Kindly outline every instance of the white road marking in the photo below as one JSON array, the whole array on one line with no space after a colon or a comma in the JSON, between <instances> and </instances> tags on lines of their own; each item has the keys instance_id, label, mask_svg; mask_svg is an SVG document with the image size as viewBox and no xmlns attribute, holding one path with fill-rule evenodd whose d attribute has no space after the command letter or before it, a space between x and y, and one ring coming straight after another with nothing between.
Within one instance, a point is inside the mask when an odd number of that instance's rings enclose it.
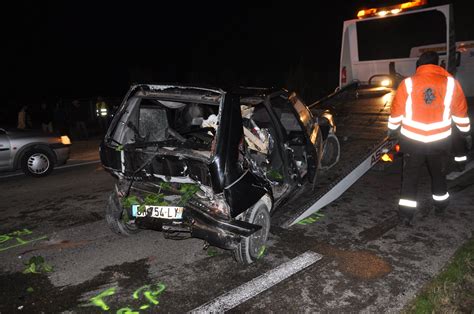
<instances>
[{"instance_id":1,"label":"white road marking","mask_svg":"<svg viewBox=\"0 0 474 314\"><path fill-rule=\"evenodd\" d=\"M54 169L61 169L75 167L85 165L98 163L102 162L99 160L95 160L93 161L85 162L76 164L66 165L60 166Z\"/></svg>"},{"instance_id":2,"label":"white road marking","mask_svg":"<svg viewBox=\"0 0 474 314\"><path fill-rule=\"evenodd\" d=\"M215 299L208 302L190 311L189 313L221 313L231 309L250 299L296 273L320 260L323 256L312 251L308 251L281 265L242 285L234 289L223 294Z\"/></svg>"},{"instance_id":3,"label":"white road marking","mask_svg":"<svg viewBox=\"0 0 474 314\"><path fill-rule=\"evenodd\" d=\"M470 161L466 166L464 171L460 172L452 172L450 173L446 176L447 180L453 180L462 175L470 170L474 168L474 161Z\"/></svg>"},{"instance_id":4,"label":"white road marking","mask_svg":"<svg viewBox=\"0 0 474 314\"><path fill-rule=\"evenodd\" d=\"M93 160L95 161L84 162L76 164L65 165L53 168L56 169L62 169L75 167L92 164L99 163L100 163L100 160ZM0 178L5 178L19 176L26 175L22 172L17 172L19 173L16 173L5 175L0 176Z\"/></svg>"}]
</instances>

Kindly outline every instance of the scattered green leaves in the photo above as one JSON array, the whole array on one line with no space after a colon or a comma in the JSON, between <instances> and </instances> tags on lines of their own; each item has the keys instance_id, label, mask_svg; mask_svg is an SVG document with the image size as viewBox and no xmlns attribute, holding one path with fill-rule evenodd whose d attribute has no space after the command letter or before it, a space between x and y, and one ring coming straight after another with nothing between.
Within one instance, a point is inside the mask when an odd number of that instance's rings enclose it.
<instances>
[{"instance_id":1,"label":"scattered green leaves","mask_svg":"<svg viewBox=\"0 0 474 314\"><path fill-rule=\"evenodd\" d=\"M297 224L304 225L311 224L320 220L324 217L324 214L320 213L316 212L318 213L315 213L306 218L303 219L298 222L297 223Z\"/></svg>"},{"instance_id":2,"label":"scattered green leaves","mask_svg":"<svg viewBox=\"0 0 474 314\"><path fill-rule=\"evenodd\" d=\"M140 314L140 312L136 311L133 310L133 309L126 307L127 308L122 308L116 311L118 312L115 313L120 314Z\"/></svg>"},{"instance_id":3,"label":"scattered green leaves","mask_svg":"<svg viewBox=\"0 0 474 314\"><path fill-rule=\"evenodd\" d=\"M122 198L122 203L123 207L128 208L129 208L133 205L140 205L140 203L138 199L135 195L133 195L126 197Z\"/></svg>"},{"instance_id":4,"label":"scattered green leaves","mask_svg":"<svg viewBox=\"0 0 474 314\"><path fill-rule=\"evenodd\" d=\"M186 184L182 184L179 190L180 193L182 194L181 197L180 201L178 203L179 206L184 206L194 195L198 190L199 192L199 186L196 184L188 184L184 183Z\"/></svg>"},{"instance_id":5,"label":"scattered green leaves","mask_svg":"<svg viewBox=\"0 0 474 314\"><path fill-rule=\"evenodd\" d=\"M28 287L26 291L30 293L34 292L34 289L32 287Z\"/></svg>"},{"instance_id":6,"label":"scattered green leaves","mask_svg":"<svg viewBox=\"0 0 474 314\"><path fill-rule=\"evenodd\" d=\"M26 269L22 272L25 274L32 273L36 274L43 273L51 272L53 271L53 267L45 262L44 258L41 256L32 256L26 264Z\"/></svg>"},{"instance_id":7,"label":"scattered green leaves","mask_svg":"<svg viewBox=\"0 0 474 314\"><path fill-rule=\"evenodd\" d=\"M177 204L179 206L183 206L193 197L196 192L200 190L198 184L189 184L187 183L181 184L179 190L173 188L171 184L167 182L162 182L159 184L160 188L159 193L149 193L141 200L143 196L139 197L135 195L131 195L127 197L122 198L122 206L127 209L131 208L134 205L139 205L138 213L143 213L145 210L145 206L167 206L171 205L170 202L165 199L165 194L161 191L167 191L176 194L180 194L180 198Z\"/></svg>"},{"instance_id":8,"label":"scattered green leaves","mask_svg":"<svg viewBox=\"0 0 474 314\"><path fill-rule=\"evenodd\" d=\"M98 295L90 299L91 303L96 306L101 308L104 311L108 311L110 308L105 302L102 298L114 295L117 289L116 287L112 287L102 292Z\"/></svg>"},{"instance_id":9,"label":"scattered green leaves","mask_svg":"<svg viewBox=\"0 0 474 314\"><path fill-rule=\"evenodd\" d=\"M214 247L210 247L212 246L208 247L207 251L207 255L212 257L218 255L218 252L216 248Z\"/></svg>"},{"instance_id":10,"label":"scattered green leaves","mask_svg":"<svg viewBox=\"0 0 474 314\"><path fill-rule=\"evenodd\" d=\"M160 193L158 194L149 194L145 197L144 202L147 205L162 206L166 206L170 204L164 199L164 194Z\"/></svg>"},{"instance_id":11,"label":"scattered green leaves","mask_svg":"<svg viewBox=\"0 0 474 314\"><path fill-rule=\"evenodd\" d=\"M264 245L262 245L259 250L258 254L257 255L257 259L260 259L264 254L266 250L266 246Z\"/></svg>"},{"instance_id":12,"label":"scattered green leaves","mask_svg":"<svg viewBox=\"0 0 474 314\"><path fill-rule=\"evenodd\" d=\"M273 169L272 169L266 172L266 174L267 178L271 180L278 181L282 181L284 179L282 174L279 172Z\"/></svg>"},{"instance_id":13,"label":"scattered green leaves","mask_svg":"<svg viewBox=\"0 0 474 314\"><path fill-rule=\"evenodd\" d=\"M172 187L170 183L168 182L162 182L159 184L160 188L161 189L170 191L168 190L172 190Z\"/></svg>"}]
</instances>

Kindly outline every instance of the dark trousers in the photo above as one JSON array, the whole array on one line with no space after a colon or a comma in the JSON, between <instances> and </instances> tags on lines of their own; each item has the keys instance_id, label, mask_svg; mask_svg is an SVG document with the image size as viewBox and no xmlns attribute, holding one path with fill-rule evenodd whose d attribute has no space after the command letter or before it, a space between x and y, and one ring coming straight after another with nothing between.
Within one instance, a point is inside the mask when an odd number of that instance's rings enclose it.
<instances>
[{"instance_id":1,"label":"dark trousers","mask_svg":"<svg viewBox=\"0 0 474 314\"><path fill-rule=\"evenodd\" d=\"M403 156L403 165L402 180L401 199L416 201L418 182L420 175L421 169L426 163L431 177L431 185L432 195L441 196L447 194L446 169L446 154L432 154L434 155L406 153ZM445 204L447 200L442 202Z\"/></svg>"},{"instance_id":2,"label":"dark trousers","mask_svg":"<svg viewBox=\"0 0 474 314\"><path fill-rule=\"evenodd\" d=\"M466 146L466 141L465 139L456 128L453 128L452 143L452 150L455 158L454 159L454 164L458 172L459 171L463 171L467 163L467 158L468 150Z\"/></svg>"}]
</instances>

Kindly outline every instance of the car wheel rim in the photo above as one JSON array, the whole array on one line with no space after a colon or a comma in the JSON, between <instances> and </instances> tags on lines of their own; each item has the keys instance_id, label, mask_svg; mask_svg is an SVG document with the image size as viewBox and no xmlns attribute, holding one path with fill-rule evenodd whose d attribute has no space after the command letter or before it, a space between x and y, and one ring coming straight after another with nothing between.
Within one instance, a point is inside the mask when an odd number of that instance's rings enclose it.
<instances>
[{"instance_id":1,"label":"car wheel rim","mask_svg":"<svg viewBox=\"0 0 474 314\"><path fill-rule=\"evenodd\" d=\"M48 170L50 166L50 162L48 157L45 154L41 153L35 153L29 157L27 163L28 169L31 173L38 174L43 174Z\"/></svg>"},{"instance_id":2,"label":"car wheel rim","mask_svg":"<svg viewBox=\"0 0 474 314\"><path fill-rule=\"evenodd\" d=\"M267 217L262 211L258 211L253 223L263 227L257 232L250 236L250 252L252 256L257 257L261 254L262 247L265 245L267 239L268 227Z\"/></svg>"}]
</instances>

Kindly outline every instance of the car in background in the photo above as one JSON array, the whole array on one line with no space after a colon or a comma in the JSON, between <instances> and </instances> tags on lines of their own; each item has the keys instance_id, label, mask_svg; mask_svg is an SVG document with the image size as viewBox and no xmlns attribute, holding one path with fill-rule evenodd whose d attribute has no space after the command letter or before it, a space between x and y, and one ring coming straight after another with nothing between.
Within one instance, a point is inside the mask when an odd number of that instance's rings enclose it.
<instances>
[{"instance_id":1,"label":"car in background","mask_svg":"<svg viewBox=\"0 0 474 314\"><path fill-rule=\"evenodd\" d=\"M260 258L265 250L273 211L284 203L303 183L316 183L318 171L328 170L339 159L339 143L335 133L336 128L330 112L325 111L315 117L296 94L282 89L244 88L228 91L214 88L140 84L132 86L116 114L100 147L100 156L103 167L118 179L106 207L105 218L112 231L127 236L144 229L159 230L169 239L201 238L211 245L232 250L237 261L248 265Z\"/></svg>"},{"instance_id":2,"label":"car in background","mask_svg":"<svg viewBox=\"0 0 474 314\"><path fill-rule=\"evenodd\" d=\"M69 157L71 142L67 135L61 136L50 134L46 134L31 130L11 129L0 128L0 171L14 171L20 169L26 174L35 177L44 177L53 171L55 165L61 165L67 162Z\"/></svg>"}]
</instances>

